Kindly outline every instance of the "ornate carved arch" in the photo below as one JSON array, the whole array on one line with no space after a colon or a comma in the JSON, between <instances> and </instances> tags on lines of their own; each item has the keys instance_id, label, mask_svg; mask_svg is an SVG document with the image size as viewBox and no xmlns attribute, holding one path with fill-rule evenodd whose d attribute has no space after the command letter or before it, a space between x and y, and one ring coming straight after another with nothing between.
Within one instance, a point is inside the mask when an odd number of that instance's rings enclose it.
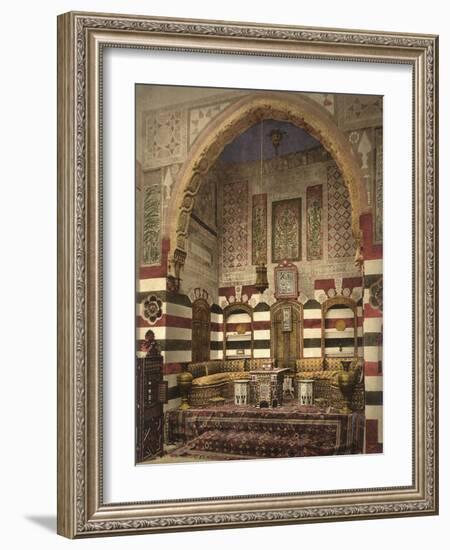
<instances>
[{"instance_id":1,"label":"ornate carved arch","mask_svg":"<svg viewBox=\"0 0 450 550\"><path fill-rule=\"evenodd\" d=\"M186 255L186 240L191 212L204 175L209 171L226 145L251 126L266 118L289 122L304 129L321 143L334 159L342 175L349 192L352 208L352 228L356 241L360 242L359 218L362 210L361 190L363 179L360 167L347 139L328 113L312 100L304 96L294 96L281 92L255 92L241 98L226 109L200 133L178 175L166 220L165 233L170 239L172 269L177 273Z\"/></svg>"}]
</instances>

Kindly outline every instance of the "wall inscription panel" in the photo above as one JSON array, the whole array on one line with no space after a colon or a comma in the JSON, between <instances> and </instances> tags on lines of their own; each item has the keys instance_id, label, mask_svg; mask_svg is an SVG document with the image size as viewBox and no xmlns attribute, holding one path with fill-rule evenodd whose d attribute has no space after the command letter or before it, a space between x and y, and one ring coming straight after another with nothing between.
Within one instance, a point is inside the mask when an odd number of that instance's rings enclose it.
<instances>
[{"instance_id":1,"label":"wall inscription panel","mask_svg":"<svg viewBox=\"0 0 450 550\"><path fill-rule=\"evenodd\" d=\"M272 203L272 262L280 262L284 260L296 261L301 260L301 198L277 201Z\"/></svg>"},{"instance_id":2,"label":"wall inscription panel","mask_svg":"<svg viewBox=\"0 0 450 550\"><path fill-rule=\"evenodd\" d=\"M142 264L148 266L161 265L161 185L145 185L143 191L143 198L142 202L143 206L142 219Z\"/></svg>"},{"instance_id":3,"label":"wall inscription panel","mask_svg":"<svg viewBox=\"0 0 450 550\"><path fill-rule=\"evenodd\" d=\"M322 224L323 212L323 190L322 185L315 185L307 188L307 199L306 212L307 222L306 226L307 230L307 260L318 260L322 259L323 253L323 228Z\"/></svg>"},{"instance_id":4,"label":"wall inscription panel","mask_svg":"<svg viewBox=\"0 0 450 550\"><path fill-rule=\"evenodd\" d=\"M262 263L267 264L267 194L260 194L252 196L252 264L255 265Z\"/></svg>"}]
</instances>

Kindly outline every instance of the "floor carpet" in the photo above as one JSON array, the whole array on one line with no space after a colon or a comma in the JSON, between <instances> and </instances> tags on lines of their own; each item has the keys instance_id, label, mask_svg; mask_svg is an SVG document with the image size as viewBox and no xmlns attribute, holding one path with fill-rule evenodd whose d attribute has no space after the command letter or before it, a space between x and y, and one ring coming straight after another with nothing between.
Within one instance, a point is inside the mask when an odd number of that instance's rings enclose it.
<instances>
[{"instance_id":1,"label":"floor carpet","mask_svg":"<svg viewBox=\"0 0 450 550\"><path fill-rule=\"evenodd\" d=\"M359 413L343 414L338 411L324 410L317 407L301 407L294 401L290 406L284 406L277 409L257 409L253 407L239 407L232 405L226 405L219 407L190 409L186 411L170 411L167 416L167 438L172 442L178 442L178 447L169 454L174 457L198 457L199 459L222 460L311 456L324 456L338 454L352 454L362 452L364 421L364 415Z\"/></svg>"}]
</instances>

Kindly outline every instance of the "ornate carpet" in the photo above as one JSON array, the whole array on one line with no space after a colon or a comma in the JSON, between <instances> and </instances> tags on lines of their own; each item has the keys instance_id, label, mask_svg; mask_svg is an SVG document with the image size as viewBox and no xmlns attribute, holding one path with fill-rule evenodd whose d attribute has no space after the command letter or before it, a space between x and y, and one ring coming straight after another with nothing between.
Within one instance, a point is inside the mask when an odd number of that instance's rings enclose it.
<instances>
[{"instance_id":1,"label":"ornate carpet","mask_svg":"<svg viewBox=\"0 0 450 550\"><path fill-rule=\"evenodd\" d=\"M300 407L296 403L277 409L259 409L252 407L237 407L233 405L226 405L219 407L190 409L186 411L173 410L166 414L166 441L172 443L177 442L182 444L169 454L175 457L196 457L200 459L223 460L312 456L323 456L341 454L354 454L362 452L364 421L364 415L360 413L345 414L316 407Z\"/></svg>"}]
</instances>

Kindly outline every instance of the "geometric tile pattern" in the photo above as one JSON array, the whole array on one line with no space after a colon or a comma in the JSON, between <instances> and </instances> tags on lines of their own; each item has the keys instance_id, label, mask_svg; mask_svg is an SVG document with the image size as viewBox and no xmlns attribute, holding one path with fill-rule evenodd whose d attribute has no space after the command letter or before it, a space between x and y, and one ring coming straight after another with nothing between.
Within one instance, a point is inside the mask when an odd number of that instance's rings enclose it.
<instances>
[{"instance_id":1,"label":"geometric tile pattern","mask_svg":"<svg viewBox=\"0 0 450 550\"><path fill-rule=\"evenodd\" d=\"M248 265L248 181L238 181L236 182L227 182L223 184L223 217L222 240L222 264L224 268L231 268L242 267Z\"/></svg>"},{"instance_id":2,"label":"geometric tile pattern","mask_svg":"<svg viewBox=\"0 0 450 550\"><path fill-rule=\"evenodd\" d=\"M147 117L145 123L145 168L149 168L165 166L179 162L183 162L185 158L187 149L186 144L187 125L186 122L186 111L182 110L174 110L172 111L156 111L147 113Z\"/></svg>"},{"instance_id":3,"label":"geometric tile pattern","mask_svg":"<svg viewBox=\"0 0 450 550\"><path fill-rule=\"evenodd\" d=\"M352 231L351 218L351 205L348 190L336 165L328 166L327 172L328 202L328 258L340 258L353 257L355 254L355 243Z\"/></svg>"},{"instance_id":4,"label":"geometric tile pattern","mask_svg":"<svg viewBox=\"0 0 450 550\"><path fill-rule=\"evenodd\" d=\"M189 145L192 145L198 135L209 122L230 104L230 100L225 102L194 108L189 110L189 130L188 134L189 140Z\"/></svg>"}]
</instances>

